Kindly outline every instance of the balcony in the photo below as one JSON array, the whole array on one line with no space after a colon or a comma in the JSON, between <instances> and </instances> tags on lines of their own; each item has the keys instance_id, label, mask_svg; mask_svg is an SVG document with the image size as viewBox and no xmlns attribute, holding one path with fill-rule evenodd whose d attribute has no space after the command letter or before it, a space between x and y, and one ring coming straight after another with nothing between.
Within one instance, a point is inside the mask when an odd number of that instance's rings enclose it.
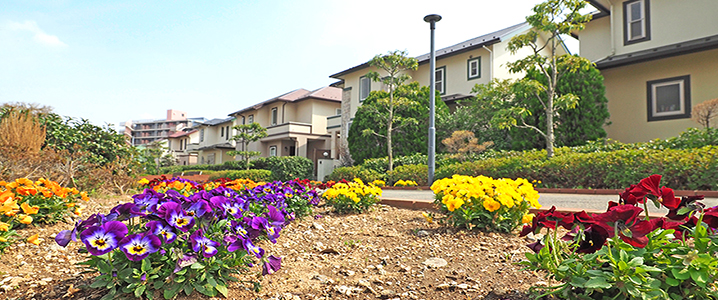
<instances>
[{"instance_id":1,"label":"balcony","mask_svg":"<svg viewBox=\"0 0 718 300\"><path fill-rule=\"evenodd\" d=\"M328 133L330 131L337 130L337 128L341 128L341 115L334 115L336 116L331 116L327 117L327 129Z\"/></svg>"},{"instance_id":2,"label":"balcony","mask_svg":"<svg viewBox=\"0 0 718 300\"><path fill-rule=\"evenodd\" d=\"M278 135L283 134L297 133L308 134L312 134L312 125L307 123L289 122L283 124L272 126L267 127L267 132L268 136Z\"/></svg>"}]
</instances>

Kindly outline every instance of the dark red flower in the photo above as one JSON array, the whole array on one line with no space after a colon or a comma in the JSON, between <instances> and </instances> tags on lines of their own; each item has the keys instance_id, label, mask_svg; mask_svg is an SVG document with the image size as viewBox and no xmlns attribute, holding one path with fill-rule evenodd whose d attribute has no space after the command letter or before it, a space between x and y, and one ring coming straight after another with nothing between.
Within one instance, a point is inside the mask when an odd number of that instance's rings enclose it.
<instances>
[{"instance_id":1,"label":"dark red flower","mask_svg":"<svg viewBox=\"0 0 718 300\"><path fill-rule=\"evenodd\" d=\"M640 181L639 187L643 189L648 193L649 193L657 198L651 200L663 204L666 208L670 209L674 209L680 204L680 200L676 198L672 189L665 187L660 187L660 182L662 175L654 174Z\"/></svg>"},{"instance_id":2,"label":"dark red flower","mask_svg":"<svg viewBox=\"0 0 718 300\"><path fill-rule=\"evenodd\" d=\"M620 205L610 208L607 212L593 216L596 225L603 227L606 231L609 237L614 237L617 233L623 241L637 247L645 247L648 241L647 234L654 230L653 224L651 222L639 219L638 216L644 209L631 205Z\"/></svg>"},{"instance_id":3,"label":"dark red flower","mask_svg":"<svg viewBox=\"0 0 718 300\"><path fill-rule=\"evenodd\" d=\"M531 225L525 225L521 231L520 236L527 236L531 231L535 233L539 231L543 228L555 229L557 226L561 226L565 228L570 230L573 226L574 218L574 214L566 213L556 212L556 207L552 206L549 210L538 213L533 219Z\"/></svg>"},{"instance_id":4,"label":"dark red flower","mask_svg":"<svg viewBox=\"0 0 718 300\"><path fill-rule=\"evenodd\" d=\"M703 203L697 202L699 200L703 200L705 196L701 195L695 196L686 196L682 197L680 203L676 208L670 209L666 217L673 220L683 220L689 216L691 212L696 211L700 211L705 207ZM682 210L682 214L678 212Z\"/></svg>"}]
</instances>

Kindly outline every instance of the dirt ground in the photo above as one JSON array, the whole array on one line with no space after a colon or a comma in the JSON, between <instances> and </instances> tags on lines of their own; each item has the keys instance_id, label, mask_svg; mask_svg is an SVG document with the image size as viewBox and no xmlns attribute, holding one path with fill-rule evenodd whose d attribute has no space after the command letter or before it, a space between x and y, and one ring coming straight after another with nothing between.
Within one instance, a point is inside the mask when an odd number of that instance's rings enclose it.
<instances>
[{"instance_id":1,"label":"dirt ground","mask_svg":"<svg viewBox=\"0 0 718 300\"><path fill-rule=\"evenodd\" d=\"M526 240L512 235L463 231L428 223L418 211L379 205L370 212L360 215L335 215L329 208L321 207L315 209L316 218L307 218L294 222L283 230L277 244L265 243L261 245L270 254L282 257L282 269L261 279L262 291L252 292L249 284L234 283L230 286L229 299L489 299L514 300L531 299L527 291L530 286L545 284L543 275L522 270L514 264L524 258ZM39 246L21 242L8 248L0 258L0 299L99 299L105 293L87 287L93 275L83 273L83 269L75 264L85 260L85 255L77 252L82 243L71 243L66 249L56 245L53 238L59 231L71 228L72 220L69 224L61 223L52 226L25 228L20 233L24 238L39 232L42 242ZM85 216L98 212L106 213L116 204L129 201L130 197L110 197L86 202ZM195 293L189 296L182 295L179 299L212 299ZM248 274L241 280L253 280L257 274Z\"/></svg>"}]
</instances>

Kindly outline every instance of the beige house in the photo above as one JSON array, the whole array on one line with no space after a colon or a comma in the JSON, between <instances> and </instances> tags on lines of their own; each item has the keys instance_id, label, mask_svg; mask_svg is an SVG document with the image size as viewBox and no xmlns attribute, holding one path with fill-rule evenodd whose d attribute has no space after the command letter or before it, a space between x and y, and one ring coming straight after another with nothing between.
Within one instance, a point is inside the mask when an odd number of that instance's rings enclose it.
<instances>
[{"instance_id":1,"label":"beige house","mask_svg":"<svg viewBox=\"0 0 718 300\"><path fill-rule=\"evenodd\" d=\"M338 135L330 134L327 130L328 117L340 115L341 99L341 89L329 86L312 91L301 89L290 92L229 114L232 118L236 118L236 124L247 124L255 122L267 129L267 137L249 145L247 151L259 151L263 157L276 156L300 156L310 158L316 165L319 159L332 157L335 155ZM242 144L237 144L237 150L241 150Z\"/></svg>"},{"instance_id":2,"label":"beige house","mask_svg":"<svg viewBox=\"0 0 718 300\"><path fill-rule=\"evenodd\" d=\"M168 148L170 153L175 159L178 165L190 165L197 164L197 152L191 152L188 150L188 146L194 144L198 144L199 132L194 129L189 129L184 131L179 131L169 135L167 139L168 141Z\"/></svg>"},{"instance_id":3,"label":"beige house","mask_svg":"<svg viewBox=\"0 0 718 300\"><path fill-rule=\"evenodd\" d=\"M590 0L589 3L599 10L583 31L579 32L580 54L596 63L605 79L606 95L612 124L607 127L608 137L623 142L639 142L676 136L687 128L700 126L689 119L692 107L704 101L718 97L718 18L714 17L718 9L718 1L710 0Z\"/></svg>"},{"instance_id":4,"label":"beige house","mask_svg":"<svg viewBox=\"0 0 718 300\"><path fill-rule=\"evenodd\" d=\"M494 79L514 79L523 77L523 74L509 72L506 64L532 53L528 47L520 49L516 54L511 54L507 49L508 43L513 36L524 34L532 28L528 23L522 23L501 30L477 37L452 46L436 50L436 68L433 73L436 78L436 89L450 108L456 105L456 101L467 98L472 96L471 91L475 85L488 83ZM375 71L383 75L387 75L366 63L344 70L329 77L341 80L337 85L343 88L342 99L342 119L330 120L330 132L334 135L345 137L352 120L358 108L371 91L384 89L381 83L373 82L366 76L368 72ZM417 57L419 64L418 70L408 72L412 79L424 86L430 85L429 53ZM557 50L558 56L569 52L562 43L561 48ZM550 49L544 49L546 55L550 54ZM342 142L347 142L343 137Z\"/></svg>"},{"instance_id":5,"label":"beige house","mask_svg":"<svg viewBox=\"0 0 718 300\"><path fill-rule=\"evenodd\" d=\"M190 143L186 148L188 152L197 154L197 164L221 164L228 161L234 161L235 157L226 153L235 149L235 142L231 139L234 134L232 128L234 125L235 119L231 117L224 119L213 119L205 122L199 125L195 126L196 134L194 138L195 143Z\"/></svg>"}]
</instances>

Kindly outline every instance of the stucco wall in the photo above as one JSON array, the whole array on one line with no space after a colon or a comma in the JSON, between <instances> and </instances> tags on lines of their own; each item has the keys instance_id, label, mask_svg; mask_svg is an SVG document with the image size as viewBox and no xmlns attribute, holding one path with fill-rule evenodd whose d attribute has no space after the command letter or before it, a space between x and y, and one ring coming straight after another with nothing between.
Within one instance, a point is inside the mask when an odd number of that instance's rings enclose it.
<instances>
[{"instance_id":1,"label":"stucco wall","mask_svg":"<svg viewBox=\"0 0 718 300\"><path fill-rule=\"evenodd\" d=\"M683 119L656 121L647 122L647 82L654 80L686 75L690 75L690 89L692 106L713 98L718 98L718 86L715 81L718 77L718 50L712 50L682 56L669 58L638 64L604 70L601 72L605 78L606 96L609 100L608 107L612 124L607 127L608 137L623 142L641 142L659 138L665 138L676 136L681 132L690 127L699 127L700 125L689 119Z\"/></svg>"},{"instance_id":2,"label":"stucco wall","mask_svg":"<svg viewBox=\"0 0 718 300\"><path fill-rule=\"evenodd\" d=\"M579 33L581 40L581 55L592 60L599 59L611 54L610 29L610 18L613 18L614 25L613 32L616 54L624 54L700 38L718 34L718 18L714 17L718 9L718 1L712 0L649 0L649 6L650 40L631 44L624 46L624 29L625 23L624 19L623 6L624 1L614 1L613 6L613 13L609 16L594 20L587 25L587 29Z\"/></svg>"}]
</instances>

